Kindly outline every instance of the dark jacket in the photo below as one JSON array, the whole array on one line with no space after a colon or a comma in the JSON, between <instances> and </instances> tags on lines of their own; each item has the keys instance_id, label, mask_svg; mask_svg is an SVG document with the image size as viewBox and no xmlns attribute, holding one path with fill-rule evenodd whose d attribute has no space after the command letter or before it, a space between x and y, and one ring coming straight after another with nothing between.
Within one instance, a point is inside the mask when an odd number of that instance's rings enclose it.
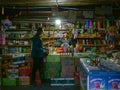
<instances>
[{"instance_id":1,"label":"dark jacket","mask_svg":"<svg viewBox=\"0 0 120 90\"><path fill-rule=\"evenodd\" d=\"M31 56L34 57L38 57L39 58L44 57L44 49L46 48L43 47L43 43L42 39L38 36L34 36L32 39L32 47Z\"/></svg>"}]
</instances>

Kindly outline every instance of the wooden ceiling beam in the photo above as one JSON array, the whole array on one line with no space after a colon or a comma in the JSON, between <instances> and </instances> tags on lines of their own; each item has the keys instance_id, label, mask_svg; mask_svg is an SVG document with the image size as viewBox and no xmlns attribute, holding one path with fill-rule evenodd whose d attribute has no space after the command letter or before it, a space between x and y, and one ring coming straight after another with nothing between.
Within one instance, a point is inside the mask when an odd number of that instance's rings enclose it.
<instances>
[{"instance_id":1,"label":"wooden ceiling beam","mask_svg":"<svg viewBox=\"0 0 120 90\"><path fill-rule=\"evenodd\" d=\"M0 4L2 6L9 6L7 5L14 6L54 6L58 4L58 5L63 6L73 6L88 5L92 5L96 4L94 5L105 4L112 4L118 2L120 2L120 0L58 0L58 2L55 1L57 0L0 0L1 3Z\"/></svg>"}]
</instances>

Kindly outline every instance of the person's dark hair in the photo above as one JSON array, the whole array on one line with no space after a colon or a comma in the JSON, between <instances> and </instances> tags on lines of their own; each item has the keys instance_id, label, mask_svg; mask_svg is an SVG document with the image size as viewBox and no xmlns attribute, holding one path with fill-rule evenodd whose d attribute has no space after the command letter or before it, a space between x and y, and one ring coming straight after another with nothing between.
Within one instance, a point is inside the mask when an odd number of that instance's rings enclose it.
<instances>
[{"instance_id":1,"label":"person's dark hair","mask_svg":"<svg viewBox=\"0 0 120 90\"><path fill-rule=\"evenodd\" d=\"M42 28L38 28L36 34L36 35L40 35L43 31Z\"/></svg>"}]
</instances>

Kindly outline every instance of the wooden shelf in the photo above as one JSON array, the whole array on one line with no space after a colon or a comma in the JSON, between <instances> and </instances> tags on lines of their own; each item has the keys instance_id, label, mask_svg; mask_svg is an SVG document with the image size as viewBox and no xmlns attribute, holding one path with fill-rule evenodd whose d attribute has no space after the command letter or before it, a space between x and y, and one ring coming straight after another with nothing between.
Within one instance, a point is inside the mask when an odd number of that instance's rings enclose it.
<instances>
[{"instance_id":1,"label":"wooden shelf","mask_svg":"<svg viewBox=\"0 0 120 90\"><path fill-rule=\"evenodd\" d=\"M69 31L66 29L44 29L44 31Z\"/></svg>"},{"instance_id":2,"label":"wooden shelf","mask_svg":"<svg viewBox=\"0 0 120 90\"><path fill-rule=\"evenodd\" d=\"M42 37L42 39L49 39L47 40L54 39L61 39L58 37Z\"/></svg>"},{"instance_id":3,"label":"wooden shelf","mask_svg":"<svg viewBox=\"0 0 120 90\"><path fill-rule=\"evenodd\" d=\"M5 38L8 40L30 40L30 38Z\"/></svg>"},{"instance_id":4,"label":"wooden shelf","mask_svg":"<svg viewBox=\"0 0 120 90\"><path fill-rule=\"evenodd\" d=\"M12 47L30 47L32 45L28 44L30 45L7 45L5 46Z\"/></svg>"},{"instance_id":5,"label":"wooden shelf","mask_svg":"<svg viewBox=\"0 0 120 90\"><path fill-rule=\"evenodd\" d=\"M10 30L6 30L6 32L13 32L24 31L31 31L33 29L14 29L16 30L11 29Z\"/></svg>"},{"instance_id":6,"label":"wooden shelf","mask_svg":"<svg viewBox=\"0 0 120 90\"><path fill-rule=\"evenodd\" d=\"M6 30L6 32L13 31L31 31L32 30L37 31L37 29L24 28L19 28L21 29L12 29ZM44 31L58 31L58 29L44 29ZM69 31L66 29L59 29L59 31Z\"/></svg>"},{"instance_id":7,"label":"wooden shelf","mask_svg":"<svg viewBox=\"0 0 120 90\"><path fill-rule=\"evenodd\" d=\"M78 37L78 39L104 39L104 37Z\"/></svg>"},{"instance_id":8,"label":"wooden shelf","mask_svg":"<svg viewBox=\"0 0 120 90\"><path fill-rule=\"evenodd\" d=\"M80 46L93 47L106 47L108 45L100 44L80 44Z\"/></svg>"}]
</instances>

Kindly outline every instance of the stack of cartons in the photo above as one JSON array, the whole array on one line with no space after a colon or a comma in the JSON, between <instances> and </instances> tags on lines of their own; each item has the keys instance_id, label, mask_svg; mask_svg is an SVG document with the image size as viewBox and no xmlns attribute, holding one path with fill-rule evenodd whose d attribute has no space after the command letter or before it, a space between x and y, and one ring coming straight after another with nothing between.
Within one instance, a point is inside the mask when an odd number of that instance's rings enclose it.
<instances>
[{"instance_id":1,"label":"stack of cartons","mask_svg":"<svg viewBox=\"0 0 120 90\"><path fill-rule=\"evenodd\" d=\"M74 62L74 58L70 56L61 56L61 77L64 78L74 78L75 67Z\"/></svg>"},{"instance_id":2,"label":"stack of cartons","mask_svg":"<svg viewBox=\"0 0 120 90\"><path fill-rule=\"evenodd\" d=\"M13 65L13 59L12 55L5 55L3 56L2 57L2 85L5 86L16 86L17 84L17 78L18 76L17 75L18 69L14 67L17 67Z\"/></svg>"},{"instance_id":3,"label":"stack of cartons","mask_svg":"<svg viewBox=\"0 0 120 90\"><path fill-rule=\"evenodd\" d=\"M60 56L58 55L48 55L47 60L45 66L45 79L55 78L59 78L60 76L61 65L60 64Z\"/></svg>"},{"instance_id":4,"label":"stack of cartons","mask_svg":"<svg viewBox=\"0 0 120 90\"><path fill-rule=\"evenodd\" d=\"M74 85L74 73L75 69L74 62L74 58L71 56L66 55L64 56L60 56L61 70L61 74L60 78L51 78L51 86L69 86Z\"/></svg>"},{"instance_id":5,"label":"stack of cartons","mask_svg":"<svg viewBox=\"0 0 120 90\"><path fill-rule=\"evenodd\" d=\"M19 69L19 85L30 85L30 74L31 72L29 64L25 63L27 64L23 63L25 64L20 64Z\"/></svg>"},{"instance_id":6,"label":"stack of cartons","mask_svg":"<svg viewBox=\"0 0 120 90\"><path fill-rule=\"evenodd\" d=\"M17 80L19 75L18 72L19 74L18 65L11 65L7 68L9 69L6 71L7 76L4 78L2 78L3 81L2 82L3 86L16 86L17 84Z\"/></svg>"}]
</instances>

